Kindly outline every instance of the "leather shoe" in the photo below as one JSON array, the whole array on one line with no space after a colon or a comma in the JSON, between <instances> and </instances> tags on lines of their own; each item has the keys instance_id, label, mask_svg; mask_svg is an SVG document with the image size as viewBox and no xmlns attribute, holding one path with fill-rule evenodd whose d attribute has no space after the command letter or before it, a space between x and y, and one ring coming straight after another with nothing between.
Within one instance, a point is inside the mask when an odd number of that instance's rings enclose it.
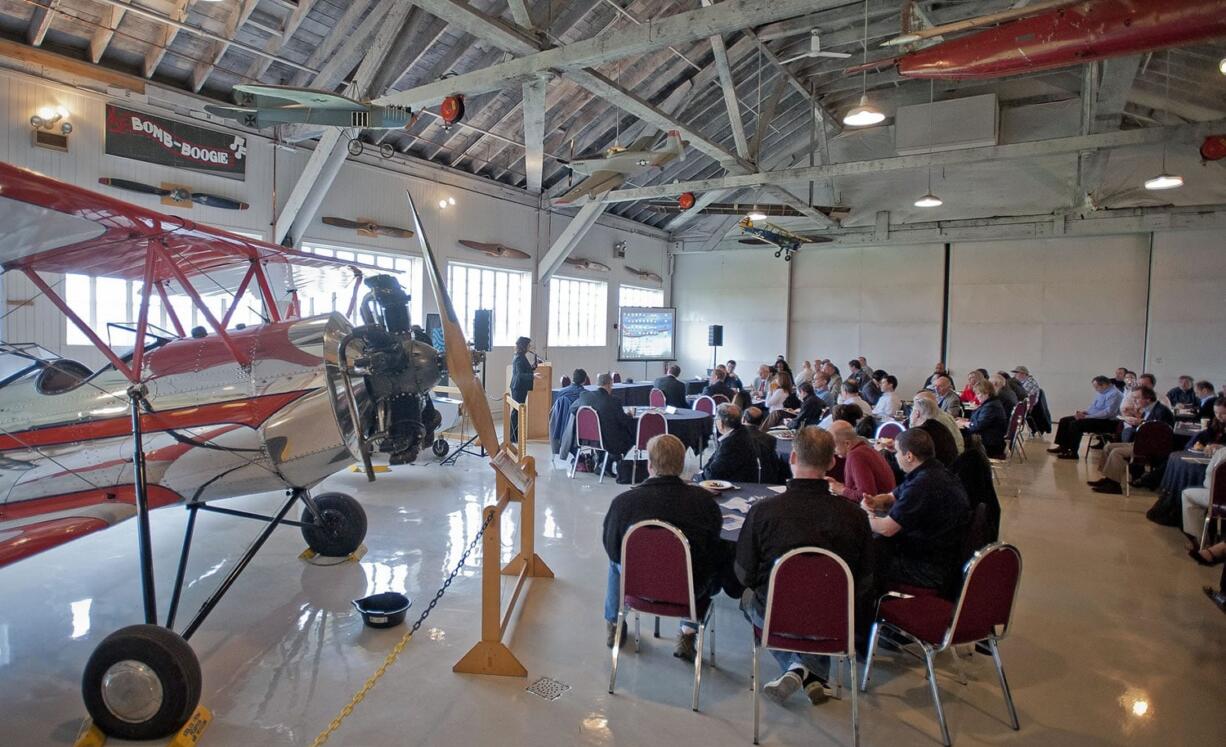
<instances>
[{"instance_id":1,"label":"leather shoe","mask_svg":"<svg viewBox=\"0 0 1226 747\"><path fill-rule=\"evenodd\" d=\"M1065 452L1058 454L1058 459L1071 460L1077 460L1080 458L1078 454L1074 452Z\"/></svg>"},{"instance_id":2,"label":"leather shoe","mask_svg":"<svg viewBox=\"0 0 1226 747\"><path fill-rule=\"evenodd\" d=\"M1106 482L1106 478L1099 478L1101 479L1091 481L1087 481L1087 485L1091 487L1096 487L1102 485Z\"/></svg>"},{"instance_id":3,"label":"leather shoe","mask_svg":"<svg viewBox=\"0 0 1226 747\"><path fill-rule=\"evenodd\" d=\"M1113 480L1106 479L1104 483L1093 488L1094 492L1108 494L1114 494L1119 495L1123 494L1123 490L1119 483L1118 483Z\"/></svg>"},{"instance_id":4,"label":"leather shoe","mask_svg":"<svg viewBox=\"0 0 1226 747\"><path fill-rule=\"evenodd\" d=\"M1047 449L1047 453L1058 454L1063 453L1064 449L1058 446L1051 448Z\"/></svg>"}]
</instances>

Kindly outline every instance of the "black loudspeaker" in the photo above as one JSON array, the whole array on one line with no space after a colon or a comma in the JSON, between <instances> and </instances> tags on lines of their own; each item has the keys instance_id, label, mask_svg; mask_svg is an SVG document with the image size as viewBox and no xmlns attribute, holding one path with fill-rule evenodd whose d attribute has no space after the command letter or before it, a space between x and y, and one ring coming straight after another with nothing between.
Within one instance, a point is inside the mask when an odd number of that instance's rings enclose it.
<instances>
[{"instance_id":1,"label":"black loudspeaker","mask_svg":"<svg viewBox=\"0 0 1226 747\"><path fill-rule=\"evenodd\" d=\"M492 347L492 311L488 309L479 309L474 312L473 329L473 337L474 349L478 351L490 351Z\"/></svg>"},{"instance_id":2,"label":"black loudspeaker","mask_svg":"<svg viewBox=\"0 0 1226 747\"><path fill-rule=\"evenodd\" d=\"M708 332L708 345L713 346L723 346L723 329L722 325L710 325Z\"/></svg>"}]
</instances>

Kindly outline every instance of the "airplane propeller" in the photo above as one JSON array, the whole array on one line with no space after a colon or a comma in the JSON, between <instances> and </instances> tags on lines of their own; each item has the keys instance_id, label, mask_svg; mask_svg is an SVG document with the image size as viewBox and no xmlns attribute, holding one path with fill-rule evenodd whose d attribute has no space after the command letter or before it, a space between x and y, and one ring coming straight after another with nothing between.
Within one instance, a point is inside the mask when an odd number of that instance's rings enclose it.
<instances>
[{"instance_id":1,"label":"airplane propeller","mask_svg":"<svg viewBox=\"0 0 1226 747\"><path fill-rule=\"evenodd\" d=\"M603 264L587 258L579 258L567 257L564 262L579 269L600 272L609 272L611 268Z\"/></svg>"},{"instance_id":2,"label":"airplane propeller","mask_svg":"<svg viewBox=\"0 0 1226 747\"><path fill-rule=\"evenodd\" d=\"M358 221L339 217L326 216L320 219L324 224L336 227L356 230L361 234L369 236L382 235L397 238L410 238L414 236L414 231L405 228L383 225L368 219L359 218Z\"/></svg>"},{"instance_id":3,"label":"airplane propeller","mask_svg":"<svg viewBox=\"0 0 1226 747\"><path fill-rule=\"evenodd\" d=\"M101 177L98 181L103 185L138 193L170 198L178 202L189 202L217 208L233 210L245 210L249 207L247 203L216 195L200 192L194 192L181 188L169 188L157 187L139 182L124 179Z\"/></svg>"},{"instance_id":4,"label":"airplane propeller","mask_svg":"<svg viewBox=\"0 0 1226 747\"><path fill-rule=\"evenodd\" d=\"M467 248L484 253L488 256L497 258L516 259L528 259L531 255L526 252L498 243L494 243L480 242L468 240L459 240L458 243Z\"/></svg>"}]
</instances>

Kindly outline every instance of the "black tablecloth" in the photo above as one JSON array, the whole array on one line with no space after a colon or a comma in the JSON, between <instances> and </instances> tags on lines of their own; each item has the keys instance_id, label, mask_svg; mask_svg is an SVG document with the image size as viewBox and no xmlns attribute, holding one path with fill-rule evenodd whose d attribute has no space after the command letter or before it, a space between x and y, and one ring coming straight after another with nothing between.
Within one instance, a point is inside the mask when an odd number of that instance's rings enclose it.
<instances>
[{"instance_id":1,"label":"black tablecloth","mask_svg":"<svg viewBox=\"0 0 1226 747\"><path fill-rule=\"evenodd\" d=\"M701 394L703 390L709 383L707 379L687 379L682 381L686 387L686 395L696 395Z\"/></svg>"},{"instance_id":2,"label":"black tablecloth","mask_svg":"<svg viewBox=\"0 0 1226 747\"><path fill-rule=\"evenodd\" d=\"M746 513L726 507L727 502L734 498L741 498L751 503L766 497L777 495L781 490L782 486L774 486L758 483L739 483L733 489L721 491L715 496L724 517L724 526L721 532L721 539L735 543L738 539L741 528L739 524L734 527L729 524L730 519L744 519Z\"/></svg>"},{"instance_id":3,"label":"black tablecloth","mask_svg":"<svg viewBox=\"0 0 1226 747\"><path fill-rule=\"evenodd\" d=\"M679 410L674 413L663 412L669 433L676 436L691 450L698 454L705 450L709 442L713 426L713 416L693 410ZM569 455L574 443L575 418L571 417L566 429L565 436L560 444L558 454L565 457ZM636 413L640 416L649 410L644 409Z\"/></svg>"},{"instance_id":4,"label":"black tablecloth","mask_svg":"<svg viewBox=\"0 0 1226 747\"><path fill-rule=\"evenodd\" d=\"M614 383L613 387L612 396L625 406L649 406L649 393L652 387L651 383ZM555 402L561 391L560 387L552 390L551 404ZM584 388L590 391L595 391L598 387L590 385Z\"/></svg>"}]
</instances>

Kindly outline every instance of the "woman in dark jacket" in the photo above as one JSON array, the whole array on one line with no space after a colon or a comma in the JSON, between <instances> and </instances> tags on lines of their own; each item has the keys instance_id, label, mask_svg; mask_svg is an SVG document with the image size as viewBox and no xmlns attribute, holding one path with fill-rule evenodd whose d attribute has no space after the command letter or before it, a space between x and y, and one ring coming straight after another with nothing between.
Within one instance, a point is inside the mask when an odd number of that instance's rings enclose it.
<instances>
[{"instance_id":1,"label":"woman in dark jacket","mask_svg":"<svg viewBox=\"0 0 1226 747\"><path fill-rule=\"evenodd\" d=\"M1011 389L1003 378L999 374L995 374L989 380L993 385L997 396L1000 400L1007 417L1011 417L1014 410L1019 401L1017 396Z\"/></svg>"},{"instance_id":2,"label":"woman in dark jacket","mask_svg":"<svg viewBox=\"0 0 1226 747\"><path fill-rule=\"evenodd\" d=\"M1000 400L996 395L994 386L989 380L981 379L974 384L974 390L980 403L963 429L965 433L979 435L985 451L990 458L1005 458L1005 438L1008 427L1008 417Z\"/></svg>"}]
</instances>

